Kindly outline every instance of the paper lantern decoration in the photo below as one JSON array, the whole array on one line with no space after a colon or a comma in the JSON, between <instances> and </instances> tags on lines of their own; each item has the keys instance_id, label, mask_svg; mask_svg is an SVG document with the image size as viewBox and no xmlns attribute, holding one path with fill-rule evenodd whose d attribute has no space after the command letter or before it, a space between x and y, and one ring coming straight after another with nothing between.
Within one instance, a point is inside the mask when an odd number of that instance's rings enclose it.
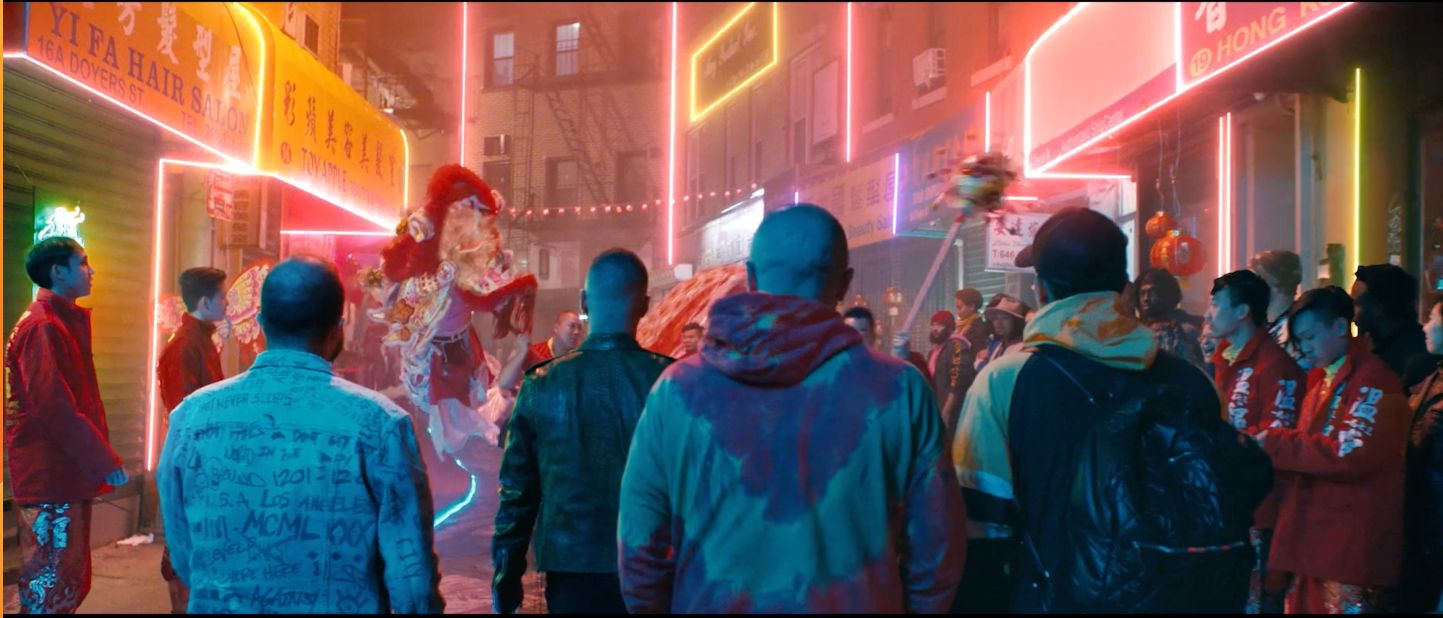
<instances>
[{"instance_id":1,"label":"paper lantern decoration","mask_svg":"<svg viewBox=\"0 0 1443 618\"><path fill-rule=\"evenodd\" d=\"M1163 212L1159 211L1153 217L1149 218L1145 225L1145 231L1148 237L1155 239L1160 239L1176 228L1177 224L1173 217Z\"/></svg>"},{"instance_id":2,"label":"paper lantern decoration","mask_svg":"<svg viewBox=\"0 0 1443 618\"><path fill-rule=\"evenodd\" d=\"M251 267L236 277L226 297L227 303L227 319L230 324L231 332L239 343L249 346L253 351L257 350L262 335L258 320L261 286L270 269L270 263L261 263Z\"/></svg>"},{"instance_id":3,"label":"paper lantern decoration","mask_svg":"<svg viewBox=\"0 0 1443 618\"><path fill-rule=\"evenodd\" d=\"M1188 277L1201 271L1205 265L1205 256L1201 241L1194 237L1175 230L1154 242L1150 255L1150 262L1156 268L1164 269L1179 277Z\"/></svg>"}]
</instances>

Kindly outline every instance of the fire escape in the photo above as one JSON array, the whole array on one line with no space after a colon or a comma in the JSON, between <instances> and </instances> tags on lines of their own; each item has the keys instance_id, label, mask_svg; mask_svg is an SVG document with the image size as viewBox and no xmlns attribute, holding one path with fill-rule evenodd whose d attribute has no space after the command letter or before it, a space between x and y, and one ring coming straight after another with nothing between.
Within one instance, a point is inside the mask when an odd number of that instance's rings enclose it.
<instances>
[{"instance_id":1,"label":"fire escape","mask_svg":"<svg viewBox=\"0 0 1443 618\"><path fill-rule=\"evenodd\" d=\"M513 152L525 161L524 169L516 170L515 187L522 189L517 198L525 208L544 208L549 206L545 194L548 190L543 170L540 179L535 168L536 97L542 98L557 127L570 155L576 157L578 178L581 191L577 207L616 202L615 182L619 153L643 151L645 147L631 129L628 117L617 97L616 87L638 83L635 79L628 79L623 62L589 4L582 4L580 45L576 74L556 75L556 56L552 53L531 55L530 61L519 67L512 102L516 130L512 142ZM656 187L654 166L647 166L651 186ZM538 190L544 195L539 201L535 196Z\"/></svg>"}]
</instances>

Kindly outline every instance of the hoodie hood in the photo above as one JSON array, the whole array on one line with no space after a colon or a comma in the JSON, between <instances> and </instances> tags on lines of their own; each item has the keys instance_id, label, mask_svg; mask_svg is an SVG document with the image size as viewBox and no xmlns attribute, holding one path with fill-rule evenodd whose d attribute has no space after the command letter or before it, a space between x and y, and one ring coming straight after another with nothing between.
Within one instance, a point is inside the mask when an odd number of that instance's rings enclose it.
<instances>
[{"instance_id":1,"label":"hoodie hood","mask_svg":"<svg viewBox=\"0 0 1443 618\"><path fill-rule=\"evenodd\" d=\"M1024 333L1024 342L1026 346L1058 345L1079 353L1088 358L1108 366L1129 371L1142 371L1152 366L1158 351L1158 344L1152 331L1137 319L1123 313L1120 295L1108 291L1076 295L1044 306L1026 327Z\"/></svg>"},{"instance_id":2,"label":"hoodie hood","mask_svg":"<svg viewBox=\"0 0 1443 618\"><path fill-rule=\"evenodd\" d=\"M706 342L700 353L703 361L731 378L748 383L772 386L792 386L800 383L818 367L837 353L862 343L861 334L845 324L835 310L815 301L798 297L753 293L745 293L727 297L716 302L710 310Z\"/></svg>"}]
</instances>

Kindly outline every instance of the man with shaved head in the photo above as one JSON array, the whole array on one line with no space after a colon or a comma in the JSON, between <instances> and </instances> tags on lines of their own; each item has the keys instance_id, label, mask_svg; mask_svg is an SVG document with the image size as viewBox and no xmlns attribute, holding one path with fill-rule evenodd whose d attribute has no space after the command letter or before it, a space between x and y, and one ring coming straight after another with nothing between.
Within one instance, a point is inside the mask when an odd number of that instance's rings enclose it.
<instances>
[{"instance_id":1,"label":"man with shaved head","mask_svg":"<svg viewBox=\"0 0 1443 618\"><path fill-rule=\"evenodd\" d=\"M637 326L649 306L647 269L636 255L623 249L611 249L599 255L590 267L579 302L591 321L591 333L578 348L531 369L522 385L509 426L499 477L500 506L496 515L492 554L494 568L493 609L498 613L513 613L522 602L527 547L535 536L536 569L547 574L545 593L550 613L625 613L617 575L616 539L617 511L623 466L649 390L673 359L641 349L636 339Z\"/></svg>"},{"instance_id":2,"label":"man with shaved head","mask_svg":"<svg viewBox=\"0 0 1443 618\"><path fill-rule=\"evenodd\" d=\"M259 320L269 346L245 373L194 391L172 414L156 477L174 572L190 590L188 613L440 613L444 607L432 530L432 498L410 418L388 398L335 376L330 363L341 350L344 291L334 264L302 256L279 263L263 282Z\"/></svg>"},{"instance_id":3,"label":"man with shaved head","mask_svg":"<svg viewBox=\"0 0 1443 618\"><path fill-rule=\"evenodd\" d=\"M844 230L830 214L815 205L800 204L769 214L756 232L747 268L750 292L723 298L710 309L708 342L699 353L667 368L647 400L622 480L618 527L622 592L632 612L719 613L946 612L961 577L965 539L963 504L948 458L937 404L922 374L904 362L869 349L835 311L852 279Z\"/></svg>"}]
</instances>

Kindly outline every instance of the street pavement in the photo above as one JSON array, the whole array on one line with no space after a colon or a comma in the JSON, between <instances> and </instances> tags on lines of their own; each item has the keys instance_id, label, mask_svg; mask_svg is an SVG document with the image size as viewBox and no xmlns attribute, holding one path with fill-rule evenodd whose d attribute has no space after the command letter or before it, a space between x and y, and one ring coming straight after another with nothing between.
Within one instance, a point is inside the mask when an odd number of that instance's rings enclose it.
<instances>
[{"instance_id":1,"label":"street pavement","mask_svg":"<svg viewBox=\"0 0 1443 618\"><path fill-rule=\"evenodd\" d=\"M495 485L502 450L491 446L478 456L478 484L473 502L442 524L436 531L435 544L440 556L442 579L441 589L447 604L445 614L491 613L491 581L490 545L498 499ZM83 614L169 613L170 607L166 585L160 575L159 567L163 546L158 536L155 544L136 546L106 546L93 551L94 574L91 592L78 611ZM459 481L434 459L428 458L427 465L432 474L439 512L448 505L455 504L469 486L466 476ZM520 613L546 613L540 577L532 569L524 579L525 594ZM4 588L4 614L18 612L17 587L12 584ZM422 433L423 452L430 449Z\"/></svg>"}]
</instances>

